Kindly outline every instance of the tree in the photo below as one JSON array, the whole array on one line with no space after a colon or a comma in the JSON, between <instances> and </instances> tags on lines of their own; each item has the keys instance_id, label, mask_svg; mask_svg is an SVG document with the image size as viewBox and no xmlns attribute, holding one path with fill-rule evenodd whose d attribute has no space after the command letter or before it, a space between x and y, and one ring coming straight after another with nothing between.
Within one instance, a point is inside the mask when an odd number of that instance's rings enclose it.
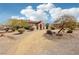
<instances>
[{"instance_id":1,"label":"tree","mask_svg":"<svg viewBox=\"0 0 79 59\"><path fill-rule=\"evenodd\" d=\"M58 18L56 18L58 19L54 22L60 24L61 29L57 32L60 33L64 28L68 28L72 30L76 28L76 18L73 16L68 15L64 15L62 16Z\"/></svg>"},{"instance_id":2,"label":"tree","mask_svg":"<svg viewBox=\"0 0 79 59\"><path fill-rule=\"evenodd\" d=\"M49 23L46 23L46 29L50 28L49 27Z\"/></svg>"},{"instance_id":3,"label":"tree","mask_svg":"<svg viewBox=\"0 0 79 59\"><path fill-rule=\"evenodd\" d=\"M17 29L22 28L29 26L28 22L25 20L21 19L17 20L19 19L9 19L8 24L9 25L12 27Z\"/></svg>"}]
</instances>

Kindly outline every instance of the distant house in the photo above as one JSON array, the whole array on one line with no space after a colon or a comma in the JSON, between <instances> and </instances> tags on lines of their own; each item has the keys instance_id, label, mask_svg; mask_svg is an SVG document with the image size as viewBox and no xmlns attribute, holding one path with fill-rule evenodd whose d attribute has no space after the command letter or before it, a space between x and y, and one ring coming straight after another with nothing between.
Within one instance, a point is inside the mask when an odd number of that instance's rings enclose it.
<instances>
[{"instance_id":1,"label":"distant house","mask_svg":"<svg viewBox=\"0 0 79 59\"><path fill-rule=\"evenodd\" d=\"M34 29L41 30L45 29L45 26L43 22L41 21L33 21L29 20L27 21L32 27L33 25Z\"/></svg>"}]
</instances>

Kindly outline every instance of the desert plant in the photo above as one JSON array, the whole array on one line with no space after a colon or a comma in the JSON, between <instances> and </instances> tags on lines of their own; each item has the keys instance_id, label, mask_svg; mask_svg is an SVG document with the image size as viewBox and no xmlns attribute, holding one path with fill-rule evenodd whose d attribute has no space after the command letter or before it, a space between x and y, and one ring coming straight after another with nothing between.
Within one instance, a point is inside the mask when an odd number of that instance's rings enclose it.
<instances>
[{"instance_id":1,"label":"desert plant","mask_svg":"<svg viewBox=\"0 0 79 59\"><path fill-rule=\"evenodd\" d=\"M55 30L55 27L51 26L51 28L50 26L51 30Z\"/></svg>"},{"instance_id":2,"label":"desert plant","mask_svg":"<svg viewBox=\"0 0 79 59\"><path fill-rule=\"evenodd\" d=\"M23 34L24 31L26 31L22 28L20 29L18 29L19 34Z\"/></svg>"},{"instance_id":3,"label":"desert plant","mask_svg":"<svg viewBox=\"0 0 79 59\"><path fill-rule=\"evenodd\" d=\"M29 30L30 28L30 26L25 26L24 29Z\"/></svg>"},{"instance_id":4,"label":"desert plant","mask_svg":"<svg viewBox=\"0 0 79 59\"><path fill-rule=\"evenodd\" d=\"M68 15L64 15L59 17L58 17L56 21L55 22L56 24L60 24L61 26L58 27L62 28L57 32L59 33L65 28L70 28L68 29L74 30L76 27L76 18L74 16Z\"/></svg>"},{"instance_id":5,"label":"desert plant","mask_svg":"<svg viewBox=\"0 0 79 59\"><path fill-rule=\"evenodd\" d=\"M30 27L29 30L33 31L35 29L32 27Z\"/></svg>"},{"instance_id":6,"label":"desert plant","mask_svg":"<svg viewBox=\"0 0 79 59\"><path fill-rule=\"evenodd\" d=\"M47 34L52 35L52 31L51 30L47 30L46 33Z\"/></svg>"},{"instance_id":7,"label":"desert plant","mask_svg":"<svg viewBox=\"0 0 79 59\"><path fill-rule=\"evenodd\" d=\"M22 19L17 20L19 19L8 19L10 20L6 23L10 26L13 27L17 30L20 28L28 27L29 25L29 24L26 20Z\"/></svg>"},{"instance_id":8,"label":"desert plant","mask_svg":"<svg viewBox=\"0 0 79 59\"><path fill-rule=\"evenodd\" d=\"M11 28L12 32L16 31L15 30L15 28Z\"/></svg>"},{"instance_id":9,"label":"desert plant","mask_svg":"<svg viewBox=\"0 0 79 59\"><path fill-rule=\"evenodd\" d=\"M46 29L50 28L49 27L49 23L46 24Z\"/></svg>"},{"instance_id":10,"label":"desert plant","mask_svg":"<svg viewBox=\"0 0 79 59\"><path fill-rule=\"evenodd\" d=\"M67 32L68 33L72 33L73 32L70 28Z\"/></svg>"},{"instance_id":11,"label":"desert plant","mask_svg":"<svg viewBox=\"0 0 79 59\"><path fill-rule=\"evenodd\" d=\"M3 29L7 32L9 31L9 28L7 28Z\"/></svg>"}]
</instances>

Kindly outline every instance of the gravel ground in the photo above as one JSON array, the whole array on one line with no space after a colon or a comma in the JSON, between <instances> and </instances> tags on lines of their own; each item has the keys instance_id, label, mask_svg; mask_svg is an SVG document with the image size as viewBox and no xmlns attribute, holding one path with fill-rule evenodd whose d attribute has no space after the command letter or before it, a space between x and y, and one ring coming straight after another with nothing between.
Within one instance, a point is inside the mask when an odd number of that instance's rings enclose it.
<instances>
[{"instance_id":1,"label":"gravel ground","mask_svg":"<svg viewBox=\"0 0 79 59\"><path fill-rule=\"evenodd\" d=\"M10 50L16 43L17 45L20 40L21 42L21 38L22 40L24 36L29 34L30 33L26 31L24 34L17 34L18 32L9 33L5 33L4 36L0 37L0 54L7 54L8 50L9 52Z\"/></svg>"},{"instance_id":2,"label":"gravel ground","mask_svg":"<svg viewBox=\"0 0 79 59\"><path fill-rule=\"evenodd\" d=\"M11 54L18 55L16 54L25 55L78 55L79 53L79 30L74 31L72 34L68 34L66 33L62 35L64 36L61 37L53 35L54 36L45 35L46 30L37 30L39 31L27 32L27 30L24 34L18 35L13 35L13 33L8 33L10 34L6 33L5 36L6 37L0 37L0 54Z\"/></svg>"}]
</instances>

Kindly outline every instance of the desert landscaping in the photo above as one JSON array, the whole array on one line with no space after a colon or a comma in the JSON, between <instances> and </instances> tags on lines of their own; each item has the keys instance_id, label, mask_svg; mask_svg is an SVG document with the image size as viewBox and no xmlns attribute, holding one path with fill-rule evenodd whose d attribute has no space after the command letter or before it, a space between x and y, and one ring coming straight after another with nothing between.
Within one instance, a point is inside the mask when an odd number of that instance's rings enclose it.
<instances>
[{"instance_id":1,"label":"desert landscaping","mask_svg":"<svg viewBox=\"0 0 79 59\"><path fill-rule=\"evenodd\" d=\"M18 35L12 35L15 33L6 33L5 36L1 37L0 38L0 54L16 54L14 55L19 54L73 54L71 55L75 54L79 54L79 35L78 37L79 33L78 34L79 30L73 32L75 33L71 34L63 34L65 35L61 37L57 37L53 36L52 37L48 35L49 36L46 36L44 35L46 30L37 30L39 31L27 32L27 30L24 34Z\"/></svg>"},{"instance_id":2,"label":"desert landscaping","mask_svg":"<svg viewBox=\"0 0 79 59\"><path fill-rule=\"evenodd\" d=\"M0 4L0 14L1 12L0 19L0 55L79 55L79 5L77 4L70 4L68 3L69 4L62 3L64 4L60 3L61 4L55 3L56 4L48 3L49 4L45 3L46 4L40 3L27 3L21 4L23 3L17 4L18 3L14 4L14 3L12 4Z\"/></svg>"},{"instance_id":3,"label":"desert landscaping","mask_svg":"<svg viewBox=\"0 0 79 59\"><path fill-rule=\"evenodd\" d=\"M79 28L71 27L72 25L75 24L73 21L72 23L69 21L66 22L66 23L64 21L63 24L60 25L60 23L58 23L58 25L56 24L55 27L53 26L51 27L49 25L46 25L46 27L42 23L39 22L32 22L30 23L31 24L31 27L28 28L26 28L26 30L21 27L19 27L19 29L15 30L12 29L11 26L3 26L5 28L0 31L0 54L7 54L7 55L10 54L10 55L18 55L19 53L20 55L41 55L44 54L44 55L52 55L52 54L55 55L55 54L58 55L59 53L61 56L62 54L65 55L65 54L72 55L75 54L76 55L76 54L79 54ZM13 25L13 23L16 20L12 21L12 23L9 23ZM65 27L66 25L71 26L67 28ZM59 27L61 28L55 28L57 26L58 27L58 25L60 25ZM66 18L66 20L68 19L68 20L71 20L72 19ZM66 24L68 22L70 25ZM23 21L20 24L23 23ZM67 15L66 17L68 17ZM37 27L39 27L38 29ZM16 23L14 24L15 25ZM65 26L64 23L65 23ZM38 25L38 26L35 26ZM16 29L13 27L13 28ZM35 24L37 24L35 25ZM18 22L19 22L19 21ZM59 22L59 21L58 21ZM70 22L70 23L69 22ZM71 23L71 24L70 23ZM41 25L40 25L41 24ZM65 28L65 29L64 29ZM69 29L68 29L69 28ZM4 31L3 30L4 30ZM3 31L3 32L2 32Z\"/></svg>"}]
</instances>

